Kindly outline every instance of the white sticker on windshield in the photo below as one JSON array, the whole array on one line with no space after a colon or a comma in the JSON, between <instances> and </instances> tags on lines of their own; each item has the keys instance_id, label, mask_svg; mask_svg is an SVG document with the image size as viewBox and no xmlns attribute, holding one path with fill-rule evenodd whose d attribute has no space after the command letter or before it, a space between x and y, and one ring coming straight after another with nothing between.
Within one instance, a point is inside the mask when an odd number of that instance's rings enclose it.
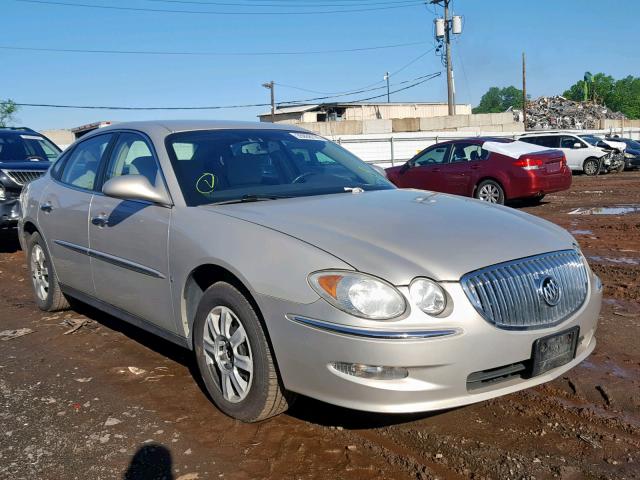
<instances>
[{"instance_id":1,"label":"white sticker on windshield","mask_svg":"<svg viewBox=\"0 0 640 480\"><path fill-rule=\"evenodd\" d=\"M20 135L21 138L29 140L41 140L42 138L42 137L31 135Z\"/></svg>"},{"instance_id":2,"label":"white sticker on windshield","mask_svg":"<svg viewBox=\"0 0 640 480\"><path fill-rule=\"evenodd\" d=\"M289 132L289 134L296 138L301 140L305 140L324 141L325 139L321 137L311 133L299 132Z\"/></svg>"}]
</instances>

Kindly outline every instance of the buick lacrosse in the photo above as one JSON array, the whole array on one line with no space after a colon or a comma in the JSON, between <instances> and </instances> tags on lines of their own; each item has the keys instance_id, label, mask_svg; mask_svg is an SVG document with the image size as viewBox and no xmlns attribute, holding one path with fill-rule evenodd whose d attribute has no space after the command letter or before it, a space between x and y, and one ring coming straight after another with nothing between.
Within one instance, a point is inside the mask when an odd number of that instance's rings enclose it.
<instances>
[{"instance_id":1,"label":"buick lacrosse","mask_svg":"<svg viewBox=\"0 0 640 480\"><path fill-rule=\"evenodd\" d=\"M73 144L44 176L26 185L21 195L20 239L25 249L37 305L46 312L67 308L72 297L194 351L204 384L213 402L227 415L252 423L285 411L298 393L344 407L375 412L416 412L448 408L485 400L549 381L575 366L593 351L603 286L590 269L572 235L553 224L515 210L472 199L425 191L396 189L379 172L334 143L294 126L232 122L171 121L122 123L94 131Z\"/></svg>"}]
</instances>

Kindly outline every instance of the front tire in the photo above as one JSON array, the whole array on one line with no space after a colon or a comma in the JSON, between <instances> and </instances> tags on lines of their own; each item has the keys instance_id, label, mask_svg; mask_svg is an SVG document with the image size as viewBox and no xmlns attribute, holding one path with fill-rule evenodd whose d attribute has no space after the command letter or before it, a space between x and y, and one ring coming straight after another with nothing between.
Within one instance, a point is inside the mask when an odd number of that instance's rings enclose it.
<instances>
[{"instance_id":1,"label":"front tire","mask_svg":"<svg viewBox=\"0 0 640 480\"><path fill-rule=\"evenodd\" d=\"M585 161L583 165L583 170L586 175L590 176L594 176L598 174L599 173L600 165L600 161L594 158L590 158L586 160Z\"/></svg>"},{"instance_id":2,"label":"front tire","mask_svg":"<svg viewBox=\"0 0 640 480\"><path fill-rule=\"evenodd\" d=\"M475 198L490 203L499 204L503 205L505 201L505 196L504 191L500 184L493 180L483 180L477 187L475 193Z\"/></svg>"},{"instance_id":3,"label":"front tire","mask_svg":"<svg viewBox=\"0 0 640 480\"><path fill-rule=\"evenodd\" d=\"M194 346L198 367L205 386L214 404L225 414L245 422L257 422L279 414L287 410L294 398L281 385L274 358L263 327L254 308L244 295L236 287L224 282L219 282L206 289L198 308L194 325Z\"/></svg>"},{"instance_id":4,"label":"front tire","mask_svg":"<svg viewBox=\"0 0 640 480\"><path fill-rule=\"evenodd\" d=\"M70 305L61 290L57 278L50 256L45 243L39 233L35 232L29 238L27 242L27 261L33 288L35 301L37 305L41 310L51 312L68 309Z\"/></svg>"}]
</instances>

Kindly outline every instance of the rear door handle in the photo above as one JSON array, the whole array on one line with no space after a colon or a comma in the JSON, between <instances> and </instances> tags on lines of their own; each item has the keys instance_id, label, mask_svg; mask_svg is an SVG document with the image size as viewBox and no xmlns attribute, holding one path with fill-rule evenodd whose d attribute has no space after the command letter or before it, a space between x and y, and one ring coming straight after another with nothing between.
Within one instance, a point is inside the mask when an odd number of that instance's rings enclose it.
<instances>
[{"instance_id":1,"label":"rear door handle","mask_svg":"<svg viewBox=\"0 0 640 480\"><path fill-rule=\"evenodd\" d=\"M104 213L95 217L93 217L91 221L93 225L97 226L101 228L107 226L109 222L107 217Z\"/></svg>"},{"instance_id":2,"label":"rear door handle","mask_svg":"<svg viewBox=\"0 0 640 480\"><path fill-rule=\"evenodd\" d=\"M470 168L474 170L477 170L481 167L477 165L471 165Z\"/></svg>"},{"instance_id":3,"label":"rear door handle","mask_svg":"<svg viewBox=\"0 0 640 480\"><path fill-rule=\"evenodd\" d=\"M46 213L50 213L53 209L52 203L48 201L40 205L40 210Z\"/></svg>"}]
</instances>

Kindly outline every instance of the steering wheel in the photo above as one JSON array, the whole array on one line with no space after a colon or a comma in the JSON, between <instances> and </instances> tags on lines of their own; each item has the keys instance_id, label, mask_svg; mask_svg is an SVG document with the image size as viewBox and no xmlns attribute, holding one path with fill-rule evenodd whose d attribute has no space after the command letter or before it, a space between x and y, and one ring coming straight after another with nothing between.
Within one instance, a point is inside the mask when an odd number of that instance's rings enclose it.
<instances>
[{"instance_id":1,"label":"steering wheel","mask_svg":"<svg viewBox=\"0 0 640 480\"><path fill-rule=\"evenodd\" d=\"M310 176L316 175L319 173L315 172L306 172L296 177L292 182L292 184L303 183L304 183L303 180Z\"/></svg>"}]
</instances>

